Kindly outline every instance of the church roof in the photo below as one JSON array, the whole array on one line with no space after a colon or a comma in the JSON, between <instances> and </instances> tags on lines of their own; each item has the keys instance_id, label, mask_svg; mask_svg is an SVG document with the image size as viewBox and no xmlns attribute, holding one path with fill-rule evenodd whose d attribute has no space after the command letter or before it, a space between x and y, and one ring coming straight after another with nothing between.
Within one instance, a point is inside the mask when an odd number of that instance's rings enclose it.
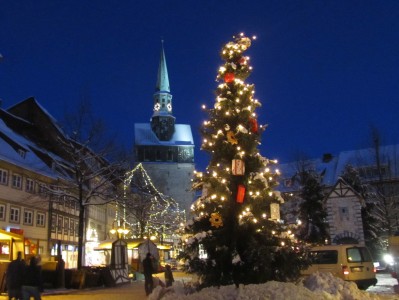
<instances>
[{"instance_id":1,"label":"church roof","mask_svg":"<svg viewBox=\"0 0 399 300\"><path fill-rule=\"evenodd\" d=\"M190 125L186 124L175 124L175 131L172 137L169 141L160 141L154 133L151 128L150 123L134 123L135 143L136 146L142 145L155 146L186 146L184 145L190 146L194 146L194 142Z\"/></svg>"}]
</instances>

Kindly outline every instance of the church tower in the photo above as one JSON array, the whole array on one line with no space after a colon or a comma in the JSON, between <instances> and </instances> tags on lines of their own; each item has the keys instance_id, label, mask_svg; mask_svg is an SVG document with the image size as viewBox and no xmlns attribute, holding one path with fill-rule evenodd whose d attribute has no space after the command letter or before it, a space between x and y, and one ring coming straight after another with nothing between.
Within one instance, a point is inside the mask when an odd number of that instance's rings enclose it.
<instances>
[{"instance_id":1,"label":"church tower","mask_svg":"<svg viewBox=\"0 0 399 300\"><path fill-rule=\"evenodd\" d=\"M194 161L194 143L190 124L176 124L173 114L172 95L170 90L169 79L164 48L162 43L160 59L155 90L153 97L153 112L150 123L135 123L135 164L141 163L151 178L156 188L165 195L170 196L177 201L179 207L189 213L191 205L194 199L194 193L191 189L191 179L195 170Z\"/></svg>"},{"instance_id":2,"label":"church tower","mask_svg":"<svg viewBox=\"0 0 399 300\"><path fill-rule=\"evenodd\" d=\"M154 100L154 111L153 115L151 119L151 127L153 131L160 141L167 141L171 139L173 135L174 131L175 119L172 114L172 96L170 93L170 88L167 68L163 45L162 46L158 71L158 75L156 87L156 91L153 96Z\"/></svg>"}]
</instances>

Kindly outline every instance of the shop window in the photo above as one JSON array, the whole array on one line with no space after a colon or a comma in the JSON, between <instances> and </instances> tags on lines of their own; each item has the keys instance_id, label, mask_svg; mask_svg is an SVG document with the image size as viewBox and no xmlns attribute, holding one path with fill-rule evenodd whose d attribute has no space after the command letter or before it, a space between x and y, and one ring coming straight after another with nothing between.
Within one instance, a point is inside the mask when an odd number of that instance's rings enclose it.
<instances>
[{"instance_id":1,"label":"shop window","mask_svg":"<svg viewBox=\"0 0 399 300\"><path fill-rule=\"evenodd\" d=\"M10 258L10 248L9 241L2 240L1 242L0 240L0 260L4 260L8 261Z\"/></svg>"}]
</instances>

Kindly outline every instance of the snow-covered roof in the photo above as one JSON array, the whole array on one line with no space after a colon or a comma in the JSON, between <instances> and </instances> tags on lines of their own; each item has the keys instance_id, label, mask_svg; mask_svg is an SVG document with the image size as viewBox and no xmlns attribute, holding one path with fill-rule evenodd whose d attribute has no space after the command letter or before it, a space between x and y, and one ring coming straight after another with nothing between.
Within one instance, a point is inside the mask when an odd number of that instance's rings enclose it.
<instances>
[{"instance_id":1,"label":"snow-covered roof","mask_svg":"<svg viewBox=\"0 0 399 300\"><path fill-rule=\"evenodd\" d=\"M37 106L50 121L51 124L58 130L60 134L66 136L66 135L62 129L59 125L57 120L38 102L35 98L31 97L27 99L19 102L17 104L13 105L6 110L11 111L16 107L17 107L21 105L25 105L26 103L30 103ZM14 115L12 115L16 118L18 118L25 121L26 123L26 120L20 118Z\"/></svg>"},{"instance_id":2,"label":"snow-covered roof","mask_svg":"<svg viewBox=\"0 0 399 300\"><path fill-rule=\"evenodd\" d=\"M31 151L32 148L36 148L36 146L26 139L20 135L14 132L0 119L0 132L5 136L0 135L0 159L7 162L21 167L32 171L36 173L51 177L56 177L56 175L52 169L41 159L36 155L34 151ZM9 142L10 140L22 150L25 152L24 158ZM9 141L4 140L6 137Z\"/></svg>"},{"instance_id":3,"label":"snow-covered roof","mask_svg":"<svg viewBox=\"0 0 399 300\"><path fill-rule=\"evenodd\" d=\"M135 131L134 129L135 135L135 145L161 146L183 146L187 145L190 146L194 146L193 136L192 135L191 126L187 124L175 124L175 131L172 137L169 141L160 141L152 130L150 124L151 123L135 123L134 125Z\"/></svg>"},{"instance_id":4,"label":"snow-covered roof","mask_svg":"<svg viewBox=\"0 0 399 300\"><path fill-rule=\"evenodd\" d=\"M346 166L350 165L356 168L376 167L376 151L372 148L366 148L364 149L345 151L340 152L337 156L331 157L331 160L326 161L321 158L308 160L301 162L292 162L278 165L281 172L281 183L279 187L279 191L286 192L296 190L297 186L286 186L284 181L293 177L298 171L298 166L304 165L306 170L307 169L315 170L318 174L324 174L322 184L329 186L333 186L342 175ZM388 145L386 146L380 146L379 150L380 166L389 166L389 175L393 178L399 178L399 145Z\"/></svg>"}]
</instances>

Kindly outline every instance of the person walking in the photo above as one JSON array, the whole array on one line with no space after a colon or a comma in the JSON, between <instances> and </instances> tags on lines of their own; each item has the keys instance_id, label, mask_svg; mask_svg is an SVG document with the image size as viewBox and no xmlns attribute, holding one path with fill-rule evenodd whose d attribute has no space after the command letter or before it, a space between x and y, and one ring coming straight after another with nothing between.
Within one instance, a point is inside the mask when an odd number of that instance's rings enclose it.
<instances>
[{"instance_id":1,"label":"person walking","mask_svg":"<svg viewBox=\"0 0 399 300\"><path fill-rule=\"evenodd\" d=\"M152 293L153 287L153 281L152 274L154 273L153 266L152 257L151 253L147 253L146 257L143 261L143 271L145 279L145 291L147 296Z\"/></svg>"},{"instance_id":2,"label":"person walking","mask_svg":"<svg viewBox=\"0 0 399 300\"><path fill-rule=\"evenodd\" d=\"M172 286L172 285L174 281L173 273L172 272L171 267L168 263L165 267L164 278L165 276L166 287L168 287Z\"/></svg>"},{"instance_id":3,"label":"person walking","mask_svg":"<svg viewBox=\"0 0 399 300\"><path fill-rule=\"evenodd\" d=\"M31 257L29 266L26 267L25 271L24 282L22 286L22 292L23 300L30 300L30 297L32 297L36 300L41 300L41 293L43 290L43 285L42 281L41 268L38 264L39 263L39 259L33 256Z\"/></svg>"},{"instance_id":4,"label":"person walking","mask_svg":"<svg viewBox=\"0 0 399 300\"><path fill-rule=\"evenodd\" d=\"M20 250L17 254L17 258L10 263L7 268L6 273L6 286L9 300L14 299L18 300L22 300L22 296L21 287L22 287L25 268L25 263L22 257L22 253Z\"/></svg>"}]
</instances>

